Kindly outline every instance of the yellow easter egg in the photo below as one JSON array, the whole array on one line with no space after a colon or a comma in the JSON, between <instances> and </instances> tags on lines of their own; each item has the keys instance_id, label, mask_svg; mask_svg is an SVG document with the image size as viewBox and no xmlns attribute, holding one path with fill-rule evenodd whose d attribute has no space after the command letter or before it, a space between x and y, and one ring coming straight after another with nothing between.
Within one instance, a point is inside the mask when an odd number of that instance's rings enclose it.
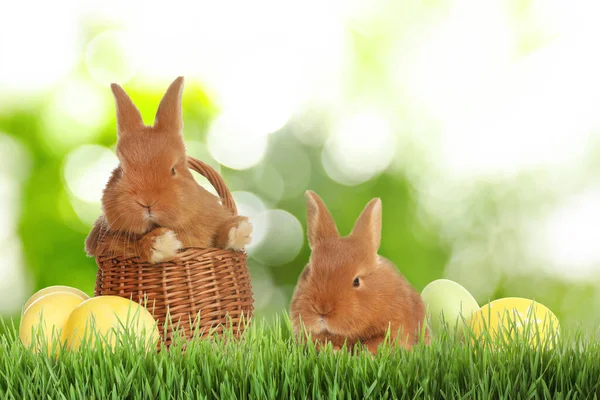
<instances>
[{"instance_id":1,"label":"yellow easter egg","mask_svg":"<svg viewBox=\"0 0 600 400\"><path fill-rule=\"evenodd\" d=\"M144 306L125 298L107 295L92 298L81 303L71 314L65 325L63 332L63 339L66 343L66 348L70 350L78 350L84 343L92 348L97 348L99 338L101 347L108 346L113 350L125 338L132 338L137 341L143 341L147 348L155 347L160 337L156 321L151 314Z\"/></svg>"},{"instance_id":2,"label":"yellow easter egg","mask_svg":"<svg viewBox=\"0 0 600 400\"><path fill-rule=\"evenodd\" d=\"M50 286L42 289L33 294L28 300L25 304L23 308L23 313L25 313L29 307L38 299L44 295L56 292L69 292L74 294L78 296L82 299L85 300L90 298L86 293L76 288L60 285L56 285L54 286Z\"/></svg>"},{"instance_id":3,"label":"yellow easter egg","mask_svg":"<svg viewBox=\"0 0 600 400\"><path fill-rule=\"evenodd\" d=\"M557 317L545 306L530 299L510 297L495 300L481 307L481 309L472 316L469 322L469 326L474 335L474 339L481 339L487 336L486 331L489 335L489 338L495 342L499 339L514 339L518 336L533 346L542 346L548 348L552 348L554 340L558 337L560 326Z\"/></svg>"},{"instance_id":4,"label":"yellow easter egg","mask_svg":"<svg viewBox=\"0 0 600 400\"><path fill-rule=\"evenodd\" d=\"M58 351L60 343L55 343L61 336L61 332L72 311L81 303L85 300L78 295L70 292L52 292L44 295L40 297L30 305L22 316L19 329L19 336L22 343L36 353L40 351L44 344L46 344L49 355L53 347Z\"/></svg>"}]
</instances>

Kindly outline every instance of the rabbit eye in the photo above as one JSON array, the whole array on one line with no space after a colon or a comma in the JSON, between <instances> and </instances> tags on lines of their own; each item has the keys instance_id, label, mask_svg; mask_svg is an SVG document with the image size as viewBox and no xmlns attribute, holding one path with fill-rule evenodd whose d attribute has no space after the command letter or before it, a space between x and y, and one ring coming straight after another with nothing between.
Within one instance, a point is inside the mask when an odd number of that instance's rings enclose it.
<instances>
[{"instance_id":1,"label":"rabbit eye","mask_svg":"<svg viewBox=\"0 0 600 400\"><path fill-rule=\"evenodd\" d=\"M353 287L359 287L360 285L360 281L358 277L356 277L353 282Z\"/></svg>"},{"instance_id":2,"label":"rabbit eye","mask_svg":"<svg viewBox=\"0 0 600 400\"><path fill-rule=\"evenodd\" d=\"M171 169L171 173L174 177L176 175L176 171L174 167L172 167Z\"/></svg>"}]
</instances>

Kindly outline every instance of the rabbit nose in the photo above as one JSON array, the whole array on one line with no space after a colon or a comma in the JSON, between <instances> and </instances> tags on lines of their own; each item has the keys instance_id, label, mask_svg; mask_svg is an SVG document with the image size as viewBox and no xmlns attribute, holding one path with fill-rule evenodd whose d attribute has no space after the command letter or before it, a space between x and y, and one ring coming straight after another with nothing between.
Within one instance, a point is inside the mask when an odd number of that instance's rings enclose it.
<instances>
[{"instance_id":1,"label":"rabbit nose","mask_svg":"<svg viewBox=\"0 0 600 400\"><path fill-rule=\"evenodd\" d=\"M333 307L329 304L320 304L318 310L319 315L322 317L324 317L328 315L333 311Z\"/></svg>"},{"instance_id":2,"label":"rabbit nose","mask_svg":"<svg viewBox=\"0 0 600 400\"><path fill-rule=\"evenodd\" d=\"M136 203L142 207L147 209L150 210L152 206L153 206L159 201L149 202L142 202L136 201ZM150 203L150 205L146 205L149 203Z\"/></svg>"}]
</instances>

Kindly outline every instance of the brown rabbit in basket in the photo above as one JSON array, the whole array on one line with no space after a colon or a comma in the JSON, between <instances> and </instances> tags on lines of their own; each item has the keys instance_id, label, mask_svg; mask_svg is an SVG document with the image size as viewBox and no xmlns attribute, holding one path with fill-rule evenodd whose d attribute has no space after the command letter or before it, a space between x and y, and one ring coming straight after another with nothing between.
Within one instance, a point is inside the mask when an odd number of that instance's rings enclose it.
<instances>
[{"instance_id":1,"label":"brown rabbit in basket","mask_svg":"<svg viewBox=\"0 0 600 400\"><path fill-rule=\"evenodd\" d=\"M380 199L374 199L369 202L356 222L351 234L345 237L339 235L335 222L321 199L313 192L307 190L307 222L308 238L312 253L308 264L300 276L291 304L291 316L295 334L300 338L309 333L318 346L330 341L334 349L339 350L345 341L350 351L359 340L374 355L385 337L389 327L392 342L410 348L417 343L423 328L425 341L429 342L429 334L425 325L425 306L419 294L397 270L393 264L377 254L380 245L382 208Z\"/></svg>"},{"instance_id":2,"label":"brown rabbit in basket","mask_svg":"<svg viewBox=\"0 0 600 400\"><path fill-rule=\"evenodd\" d=\"M189 169L182 132L183 126L181 102L183 86L183 77L178 77L169 87L159 105L153 126L145 126L139 111L122 88L116 84L111 85L116 104L118 138L116 148L119 165L113 172L104 190L101 202L103 211L86 240L85 249L88 256L108 254L139 258L143 261L156 263L174 257L179 249L190 247L214 247L241 250L250 242L252 227L246 216L235 216L221 204L219 198L208 192L197 183Z\"/></svg>"}]
</instances>

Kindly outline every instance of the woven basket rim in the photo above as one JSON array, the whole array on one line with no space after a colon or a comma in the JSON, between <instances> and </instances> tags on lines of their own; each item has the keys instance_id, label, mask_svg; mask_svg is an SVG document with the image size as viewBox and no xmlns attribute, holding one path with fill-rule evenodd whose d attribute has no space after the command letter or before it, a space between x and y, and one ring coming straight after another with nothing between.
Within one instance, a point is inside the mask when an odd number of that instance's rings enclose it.
<instances>
[{"instance_id":1,"label":"woven basket rim","mask_svg":"<svg viewBox=\"0 0 600 400\"><path fill-rule=\"evenodd\" d=\"M241 250L225 249L217 247L186 247L179 250L174 257L162 262L151 264L154 265L159 266L163 264L173 264L190 252L199 251L206 253L219 252L224 254L217 255L213 255L210 257L227 258L233 258L243 256L247 256L248 254L246 249ZM105 255L99 255L95 256L96 261L115 259L123 261L130 260L135 260L139 263L146 263L138 260L140 256L127 257L122 255L112 254L107 254ZM209 257L206 255L201 255L204 257Z\"/></svg>"}]
</instances>

